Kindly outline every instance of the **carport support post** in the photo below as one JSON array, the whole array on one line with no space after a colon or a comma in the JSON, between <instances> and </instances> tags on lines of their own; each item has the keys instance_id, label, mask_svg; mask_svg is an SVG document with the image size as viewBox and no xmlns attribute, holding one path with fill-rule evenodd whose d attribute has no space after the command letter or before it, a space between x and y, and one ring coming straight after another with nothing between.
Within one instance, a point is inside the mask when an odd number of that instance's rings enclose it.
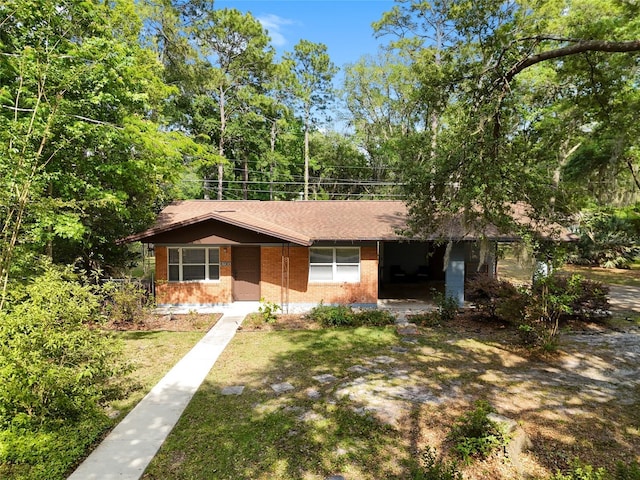
<instances>
[{"instance_id":1,"label":"carport support post","mask_svg":"<svg viewBox=\"0 0 640 480\"><path fill-rule=\"evenodd\" d=\"M464 284L465 280L464 276L465 272L465 251L464 244L460 243L453 243L449 256L449 260L445 272L445 297L455 299L460 307L464 305Z\"/></svg>"}]
</instances>

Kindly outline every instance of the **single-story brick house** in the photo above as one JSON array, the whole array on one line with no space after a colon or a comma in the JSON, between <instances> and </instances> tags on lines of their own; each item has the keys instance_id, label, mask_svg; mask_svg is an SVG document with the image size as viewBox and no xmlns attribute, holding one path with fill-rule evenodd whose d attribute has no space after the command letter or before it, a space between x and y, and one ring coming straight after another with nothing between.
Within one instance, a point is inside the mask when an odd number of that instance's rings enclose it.
<instances>
[{"instance_id":1,"label":"single-story brick house","mask_svg":"<svg viewBox=\"0 0 640 480\"><path fill-rule=\"evenodd\" d=\"M407 209L401 201L236 201L190 200L176 202L164 208L151 228L126 238L126 242L139 241L153 245L155 250L155 288L157 305L162 306L201 307L222 305L237 301L256 301L262 299L289 307L308 307L319 303L375 306L384 295L404 296L413 291L428 292L428 285L444 288L447 294L463 303L465 277L478 272L495 276L496 266L495 248L489 248L481 266L477 239L472 234L457 239L448 252L449 260L444 268L445 247L433 241L410 240L397 232L405 225ZM484 233L493 247L502 241L514 241L514 237Z\"/></svg>"}]
</instances>

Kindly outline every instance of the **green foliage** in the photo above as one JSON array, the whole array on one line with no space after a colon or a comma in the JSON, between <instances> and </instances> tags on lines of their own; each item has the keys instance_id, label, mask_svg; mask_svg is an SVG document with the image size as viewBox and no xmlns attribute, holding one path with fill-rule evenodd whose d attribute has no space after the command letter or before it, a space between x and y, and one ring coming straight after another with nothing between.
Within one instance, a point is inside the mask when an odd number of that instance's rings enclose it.
<instances>
[{"instance_id":1,"label":"green foliage","mask_svg":"<svg viewBox=\"0 0 640 480\"><path fill-rule=\"evenodd\" d=\"M113 423L105 415L89 414L74 422L61 422L41 425L30 429L19 426L12 426L0 431L0 477L18 480L62 480L66 478L69 471L86 453L93 443L100 439L101 434Z\"/></svg>"},{"instance_id":2,"label":"green foliage","mask_svg":"<svg viewBox=\"0 0 640 480\"><path fill-rule=\"evenodd\" d=\"M391 325L395 323L395 317L389 312L385 310L371 309L365 309L352 313L353 324L357 326L380 326Z\"/></svg>"},{"instance_id":3,"label":"green foliage","mask_svg":"<svg viewBox=\"0 0 640 480\"><path fill-rule=\"evenodd\" d=\"M561 319L570 317L585 320L591 320L601 318L608 315L609 304L608 299L608 288L600 283L585 279L579 275L572 275L568 277L554 274L546 277L538 278L532 287L532 300L529 305L528 316L533 320L539 320L550 325L557 325Z\"/></svg>"},{"instance_id":4,"label":"green foliage","mask_svg":"<svg viewBox=\"0 0 640 480\"><path fill-rule=\"evenodd\" d=\"M128 279L123 282L119 282L109 281L102 286L101 292L104 297L103 308L104 313L109 321L116 323L132 324L142 322L146 314L152 305L152 300L142 284L131 279Z\"/></svg>"},{"instance_id":5,"label":"green foliage","mask_svg":"<svg viewBox=\"0 0 640 480\"><path fill-rule=\"evenodd\" d=\"M462 474L458 469L457 462L453 461L449 462L441 458L437 458L435 448L428 446L421 453L420 457L421 465L412 475L412 480L463 480Z\"/></svg>"},{"instance_id":6,"label":"green foliage","mask_svg":"<svg viewBox=\"0 0 640 480\"><path fill-rule=\"evenodd\" d=\"M343 305L323 305L322 303L315 307L307 314L307 318L317 322L326 327L341 327L372 326L383 326L395 323L395 317L387 311L366 309L356 312L350 307Z\"/></svg>"},{"instance_id":7,"label":"green foliage","mask_svg":"<svg viewBox=\"0 0 640 480\"><path fill-rule=\"evenodd\" d=\"M455 319L459 311L459 306L456 299L436 290L432 290L433 299L436 305L436 317L439 322L449 322Z\"/></svg>"},{"instance_id":8,"label":"green foliage","mask_svg":"<svg viewBox=\"0 0 640 480\"><path fill-rule=\"evenodd\" d=\"M517 327L517 333L523 345L530 346L541 346L547 349L555 349L560 322L569 319L584 321L601 320L609 315L608 287L598 282L585 279L579 275L565 276L554 274L546 277L539 277L530 289L517 288L508 282L480 277L468 283L468 297L477 307L479 313L490 319L496 319Z\"/></svg>"},{"instance_id":9,"label":"green foliage","mask_svg":"<svg viewBox=\"0 0 640 480\"><path fill-rule=\"evenodd\" d=\"M469 282L466 288L466 298L475 305L479 312L490 319L494 319L511 324L521 321L525 314L526 307L529 301L527 293L507 281L501 280L487 276L478 276Z\"/></svg>"},{"instance_id":10,"label":"green foliage","mask_svg":"<svg viewBox=\"0 0 640 480\"><path fill-rule=\"evenodd\" d=\"M568 259L571 263L583 265L591 265L609 268L629 268L633 261L640 256L640 214L636 206L636 209L619 210L607 209L593 210L585 212L581 215L579 228L577 233L580 237L577 247L577 252Z\"/></svg>"},{"instance_id":11,"label":"green foliage","mask_svg":"<svg viewBox=\"0 0 640 480\"><path fill-rule=\"evenodd\" d=\"M571 470L565 473L558 472L552 476L549 480L640 480L640 465L634 461L628 464L618 461L616 465L615 469L612 473L601 467L597 469L590 465L583 463L576 459L573 463Z\"/></svg>"},{"instance_id":12,"label":"green foliage","mask_svg":"<svg viewBox=\"0 0 640 480\"><path fill-rule=\"evenodd\" d=\"M275 323L277 320L277 312L282 310L280 306L276 303L267 301L262 298L260 301L260 305L258 309L259 314L262 316L262 320L266 323Z\"/></svg>"},{"instance_id":13,"label":"green foliage","mask_svg":"<svg viewBox=\"0 0 640 480\"><path fill-rule=\"evenodd\" d=\"M615 471L613 475L613 480L640 480L640 465L637 461L633 461L628 464L618 461L616 465Z\"/></svg>"},{"instance_id":14,"label":"green foliage","mask_svg":"<svg viewBox=\"0 0 640 480\"><path fill-rule=\"evenodd\" d=\"M58 269L50 266L20 292L14 292L7 309L0 314L0 425L24 428L55 422L72 422L91 414L100 416L99 404L120 394L119 377L128 370L126 366L119 363L117 353L120 346L109 336L93 326L99 318L100 308L99 299L91 287L80 284L67 269Z\"/></svg>"},{"instance_id":15,"label":"green foliage","mask_svg":"<svg viewBox=\"0 0 640 480\"><path fill-rule=\"evenodd\" d=\"M542 336L541 335L537 328L530 324L525 323L517 326L517 330L520 341L523 345L531 347L538 345L541 343Z\"/></svg>"},{"instance_id":16,"label":"green foliage","mask_svg":"<svg viewBox=\"0 0 640 480\"><path fill-rule=\"evenodd\" d=\"M552 476L550 480L607 480L609 477L606 470L603 468L594 469L591 465L582 465L579 461L575 461L571 471L565 474L559 472Z\"/></svg>"},{"instance_id":17,"label":"green foliage","mask_svg":"<svg viewBox=\"0 0 640 480\"><path fill-rule=\"evenodd\" d=\"M321 303L312 309L307 315L308 318L319 323L325 327L333 327L352 326L352 315L353 311L350 307L342 305L325 305Z\"/></svg>"},{"instance_id":18,"label":"green foliage","mask_svg":"<svg viewBox=\"0 0 640 480\"><path fill-rule=\"evenodd\" d=\"M437 311L432 311L428 312L425 312L409 316L411 322L421 326L432 327L437 327L441 326L439 315Z\"/></svg>"},{"instance_id":19,"label":"green foliage","mask_svg":"<svg viewBox=\"0 0 640 480\"><path fill-rule=\"evenodd\" d=\"M459 454L465 463L469 463L473 457L485 458L497 449L506 446L509 440L507 435L499 424L489 419L487 416L495 411L489 403L483 400L479 400L475 402L475 408L459 417L453 425L447 438L454 443L453 449Z\"/></svg>"},{"instance_id":20,"label":"green foliage","mask_svg":"<svg viewBox=\"0 0 640 480\"><path fill-rule=\"evenodd\" d=\"M403 65L411 65L411 74L404 83L413 87L404 95L397 92L392 81L381 82L375 68L368 71L371 80L355 87L347 104L359 114L355 122L362 135L372 135L374 145L394 145L402 158L412 231L428 237L438 231L444 238L450 234L452 222L466 232L483 232L489 223L504 233L534 232L539 225L568 220L566 214L574 206L576 189L593 198L597 190L608 191L610 201L626 202L639 192L638 117L638 11L635 3L606 0L566 4L554 1L497 3L492 1L460 2L427 2L412 0L398 3L373 26L378 36L391 35L389 46L399 57L391 64L400 72ZM598 170L573 176L579 183L566 182L561 171L581 149L595 144L600 148L599 163L607 175L598 175ZM508 206L520 201L532 207L525 221L515 220ZM391 127L375 138L375 127L390 118ZM593 48L596 39L608 45L607 52ZM401 78L389 65L385 72L389 79ZM371 91L388 92L382 103ZM373 107L361 108L362 99ZM582 158L594 157L586 151Z\"/></svg>"},{"instance_id":21,"label":"green foliage","mask_svg":"<svg viewBox=\"0 0 640 480\"><path fill-rule=\"evenodd\" d=\"M2 104L17 107L0 109L0 221L3 225L0 247L0 274L12 277L30 275L30 271L15 272L18 261L17 246L27 247L37 254L46 253L59 263L75 263L80 259L87 269L98 266L109 269L125 266L130 259L125 245L116 245L116 240L148 226L158 205L165 202L169 184L182 165L182 149L189 141L182 135L160 127L165 100L177 91L161 82L161 66L152 52L138 44L141 25L133 0L103 2L72 0L63 5L51 0L38 1L6 0L0 7L0 98Z\"/></svg>"}]
</instances>

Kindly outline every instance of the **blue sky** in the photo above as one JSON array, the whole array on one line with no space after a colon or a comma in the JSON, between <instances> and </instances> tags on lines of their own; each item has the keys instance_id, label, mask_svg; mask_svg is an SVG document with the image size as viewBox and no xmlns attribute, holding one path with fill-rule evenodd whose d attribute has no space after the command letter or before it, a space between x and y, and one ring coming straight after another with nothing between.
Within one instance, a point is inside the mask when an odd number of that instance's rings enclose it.
<instances>
[{"instance_id":1,"label":"blue sky","mask_svg":"<svg viewBox=\"0 0 640 480\"><path fill-rule=\"evenodd\" d=\"M378 40L374 39L371 23L380 19L383 12L390 10L394 4L392 0L215 0L215 8L235 8L243 12L251 12L267 29L272 39L272 43L279 53L290 50L299 40L304 39L317 43L327 44L329 54L332 60L341 69L344 64L356 62L362 55L376 53L378 45L388 42L385 38Z\"/></svg>"}]
</instances>

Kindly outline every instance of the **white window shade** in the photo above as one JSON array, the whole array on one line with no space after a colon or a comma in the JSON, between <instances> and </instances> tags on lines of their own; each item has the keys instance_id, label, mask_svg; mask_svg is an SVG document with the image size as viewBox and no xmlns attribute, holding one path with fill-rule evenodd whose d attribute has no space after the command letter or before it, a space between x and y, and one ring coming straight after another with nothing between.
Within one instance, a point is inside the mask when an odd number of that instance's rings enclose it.
<instances>
[{"instance_id":1,"label":"white window shade","mask_svg":"<svg viewBox=\"0 0 640 480\"><path fill-rule=\"evenodd\" d=\"M168 280L171 282L181 282L214 281L219 280L220 272L219 248L185 247L168 247Z\"/></svg>"},{"instance_id":2,"label":"white window shade","mask_svg":"<svg viewBox=\"0 0 640 480\"><path fill-rule=\"evenodd\" d=\"M360 280L360 247L312 247L309 253L309 282L337 282L358 283Z\"/></svg>"}]
</instances>

